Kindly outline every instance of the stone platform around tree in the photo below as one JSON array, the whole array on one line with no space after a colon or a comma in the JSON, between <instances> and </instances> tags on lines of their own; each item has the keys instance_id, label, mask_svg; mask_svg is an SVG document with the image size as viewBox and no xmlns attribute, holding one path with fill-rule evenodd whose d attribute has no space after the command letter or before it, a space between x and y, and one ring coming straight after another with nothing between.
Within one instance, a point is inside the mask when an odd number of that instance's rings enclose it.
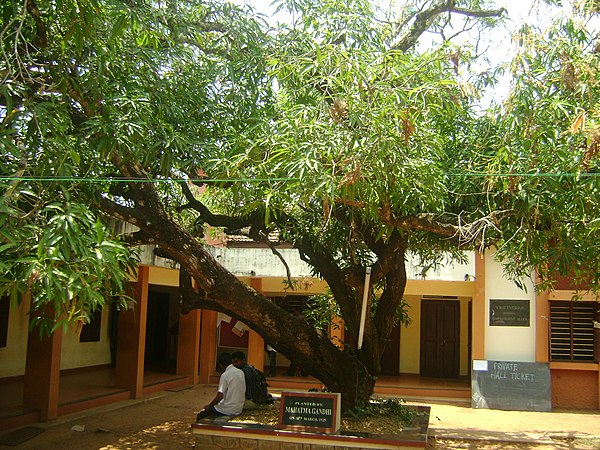
<instances>
[{"instance_id":1,"label":"stone platform around tree","mask_svg":"<svg viewBox=\"0 0 600 450\"><path fill-rule=\"evenodd\" d=\"M243 423L237 423L233 420L226 422L205 419L191 425L195 440L197 449L210 450L232 450L236 449L245 450L255 449L260 450L317 450L368 449L410 449L426 447L429 421L430 407L426 406L415 406L416 412L414 424L394 435L383 435L361 432L343 431L336 434L292 431L279 429L275 426Z\"/></svg>"}]
</instances>

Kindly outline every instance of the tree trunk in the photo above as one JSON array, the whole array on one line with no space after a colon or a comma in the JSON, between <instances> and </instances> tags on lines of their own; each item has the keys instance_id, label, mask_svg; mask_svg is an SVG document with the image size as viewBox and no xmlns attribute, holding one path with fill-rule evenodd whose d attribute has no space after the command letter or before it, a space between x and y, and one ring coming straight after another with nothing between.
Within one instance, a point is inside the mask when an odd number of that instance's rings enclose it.
<instances>
[{"instance_id":1,"label":"tree trunk","mask_svg":"<svg viewBox=\"0 0 600 450\"><path fill-rule=\"evenodd\" d=\"M181 272L182 311L186 312L196 308L209 309L223 312L244 322L286 357L297 362L307 372L321 381L329 391L342 393L342 410L364 406L368 402L380 371L380 360L387 338L379 333L369 313L366 322L363 348L349 352L341 350L302 318L290 314L268 298L253 290L224 268L204 249L202 244L165 214L152 187L136 185L138 206L131 216L124 215L125 208L112 208L107 211L140 227L146 241L157 245L163 253L179 263ZM342 300L348 305L358 300L355 291L348 287L338 290L352 294ZM352 328L357 328L359 317L351 317ZM403 292L394 292L395 305ZM361 307L352 307L350 311L359 312ZM403 252L397 259L403 262ZM390 316L386 320L390 322L394 319ZM384 329L389 335L388 325ZM192 278L196 283L192 288ZM395 284L404 287L403 283Z\"/></svg>"}]
</instances>

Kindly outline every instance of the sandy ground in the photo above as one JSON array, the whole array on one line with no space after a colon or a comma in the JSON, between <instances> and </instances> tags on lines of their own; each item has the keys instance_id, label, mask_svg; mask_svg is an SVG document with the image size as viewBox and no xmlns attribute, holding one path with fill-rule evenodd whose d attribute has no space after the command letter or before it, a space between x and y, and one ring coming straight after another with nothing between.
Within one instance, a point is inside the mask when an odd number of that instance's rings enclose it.
<instances>
[{"instance_id":1,"label":"sandy ground","mask_svg":"<svg viewBox=\"0 0 600 450\"><path fill-rule=\"evenodd\" d=\"M17 447L0 446L3 449L92 449L96 450L117 449L193 449L194 439L189 427L197 411L214 396L215 386L196 386L190 389L177 392L160 392L141 400L131 400L65 417L51 423L34 425L44 427L46 431ZM432 449L569 449L600 449L600 413L572 412L541 413L472 409L468 407L432 404L430 421L430 437L427 448Z\"/></svg>"}]
</instances>

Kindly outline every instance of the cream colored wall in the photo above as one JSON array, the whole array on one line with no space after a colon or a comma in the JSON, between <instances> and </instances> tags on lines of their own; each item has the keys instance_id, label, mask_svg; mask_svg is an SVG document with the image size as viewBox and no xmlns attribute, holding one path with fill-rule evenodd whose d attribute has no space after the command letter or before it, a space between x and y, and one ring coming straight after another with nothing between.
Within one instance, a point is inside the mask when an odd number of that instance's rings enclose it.
<instances>
[{"instance_id":1,"label":"cream colored wall","mask_svg":"<svg viewBox=\"0 0 600 450\"><path fill-rule=\"evenodd\" d=\"M265 295L281 296L286 295L313 295L325 292L327 285L323 280L312 278L292 277L295 283L294 290L289 289L286 283L288 279L280 277L261 277L261 292ZM251 277L240 276L238 279L249 285L251 284Z\"/></svg>"},{"instance_id":2,"label":"cream colored wall","mask_svg":"<svg viewBox=\"0 0 600 450\"><path fill-rule=\"evenodd\" d=\"M61 369L68 369L99 365L110 364L111 360L109 334L108 326L109 322L109 309L105 308L102 313L100 336L100 341L96 342L79 342L79 336L75 326L71 326L63 335L61 357Z\"/></svg>"},{"instance_id":3,"label":"cream colored wall","mask_svg":"<svg viewBox=\"0 0 600 450\"><path fill-rule=\"evenodd\" d=\"M179 272L177 269L173 269L154 266L151 266L149 273L149 284L162 286L179 287Z\"/></svg>"},{"instance_id":4,"label":"cream colored wall","mask_svg":"<svg viewBox=\"0 0 600 450\"><path fill-rule=\"evenodd\" d=\"M25 371L28 334L28 317L26 313L29 305L29 300L25 299L17 309L10 308L9 315L7 341L7 346L0 348L0 378L24 375Z\"/></svg>"},{"instance_id":5,"label":"cream colored wall","mask_svg":"<svg viewBox=\"0 0 600 450\"><path fill-rule=\"evenodd\" d=\"M407 373L418 374L420 363L420 332L421 296L414 296L408 295L404 297L409 306L408 313L412 321L410 325L401 327L400 332L400 373Z\"/></svg>"},{"instance_id":6,"label":"cream colored wall","mask_svg":"<svg viewBox=\"0 0 600 450\"><path fill-rule=\"evenodd\" d=\"M407 327L402 326L400 332L400 373L418 374L420 371L420 344L421 310L421 296L412 296L408 295L405 299L409 305L409 316L412 320L411 324ZM469 297L459 297L460 305L460 376L467 376L470 365L468 351L468 306L470 299Z\"/></svg>"},{"instance_id":7,"label":"cream colored wall","mask_svg":"<svg viewBox=\"0 0 600 450\"><path fill-rule=\"evenodd\" d=\"M474 290L474 281L454 281L432 280L407 280L404 296L416 295L420 296L425 295L467 297L472 297Z\"/></svg>"},{"instance_id":8,"label":"cream colored wall","mask_svg":"<svg viewBox=\"0 0 600 450\"><path fill-rule=\"evenodd\" d=\"M485 359L492 360L528 362L535 362L535 292L533 278L521 280L527 285L527 292L520 289L514 283L503 276L503 270L501 265L493 259L494 252L488 250L485 255ZM530 301L530 327L501 326L489 326L489 310L490 299L514 299Z\"/></svg>"}]
</instances>

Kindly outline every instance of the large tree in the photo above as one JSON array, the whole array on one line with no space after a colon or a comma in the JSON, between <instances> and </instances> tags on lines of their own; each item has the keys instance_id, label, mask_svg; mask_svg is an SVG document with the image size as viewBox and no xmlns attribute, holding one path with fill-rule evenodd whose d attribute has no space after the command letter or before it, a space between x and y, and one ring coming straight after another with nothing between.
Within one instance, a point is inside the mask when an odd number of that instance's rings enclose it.
<instances>
[{"instance_id":1,"label":"large tree","mask_svg":"<svg viewBox=\"0 0 600 450\"><path fill-rule=\"evenodd\" d=\"M407 257L419 259L424 270L468 250L495 247L509 274L517 279L536 270L543 288L551 287L555 274L567 273L596 287L599 270L597 154L600 144L596 42L586 29L585 16L566 18L545 33L531 26L522 29L515 59L505 70L513 76L513 88L506 100L483 111L476 108L486 87L494 85L496 73L474 63L483 51L486 32L505 12L474 0L409 1L401 8L380 11L366 0L281 1L290 19L273 31L249 11L219 1L13 0L2 5L1 109L2 183L1 219L3 292L31 292L33 315L47 332L68 320L85 320L89 312L120 293L137 244L155 244L157 253L180 263L182 309L203 308L221 311L240 319L335 392L342 392L344 408L364 404L371 394L391 329L402 319ZM371 300L362 347L342 352L303 318L292 315L242 283L209 255L202 240L208 226L228 234L244 234L277 250L269 235L291 244L319 277L326 281L349 334L357 341L366 268L371 268ZM118 238L107 217L134 224L140 231ZM476 34L471 45L456 46L451 39L464 33ZM49 304L56 314L44 315Z\"/></svg>"}]
</instances>

